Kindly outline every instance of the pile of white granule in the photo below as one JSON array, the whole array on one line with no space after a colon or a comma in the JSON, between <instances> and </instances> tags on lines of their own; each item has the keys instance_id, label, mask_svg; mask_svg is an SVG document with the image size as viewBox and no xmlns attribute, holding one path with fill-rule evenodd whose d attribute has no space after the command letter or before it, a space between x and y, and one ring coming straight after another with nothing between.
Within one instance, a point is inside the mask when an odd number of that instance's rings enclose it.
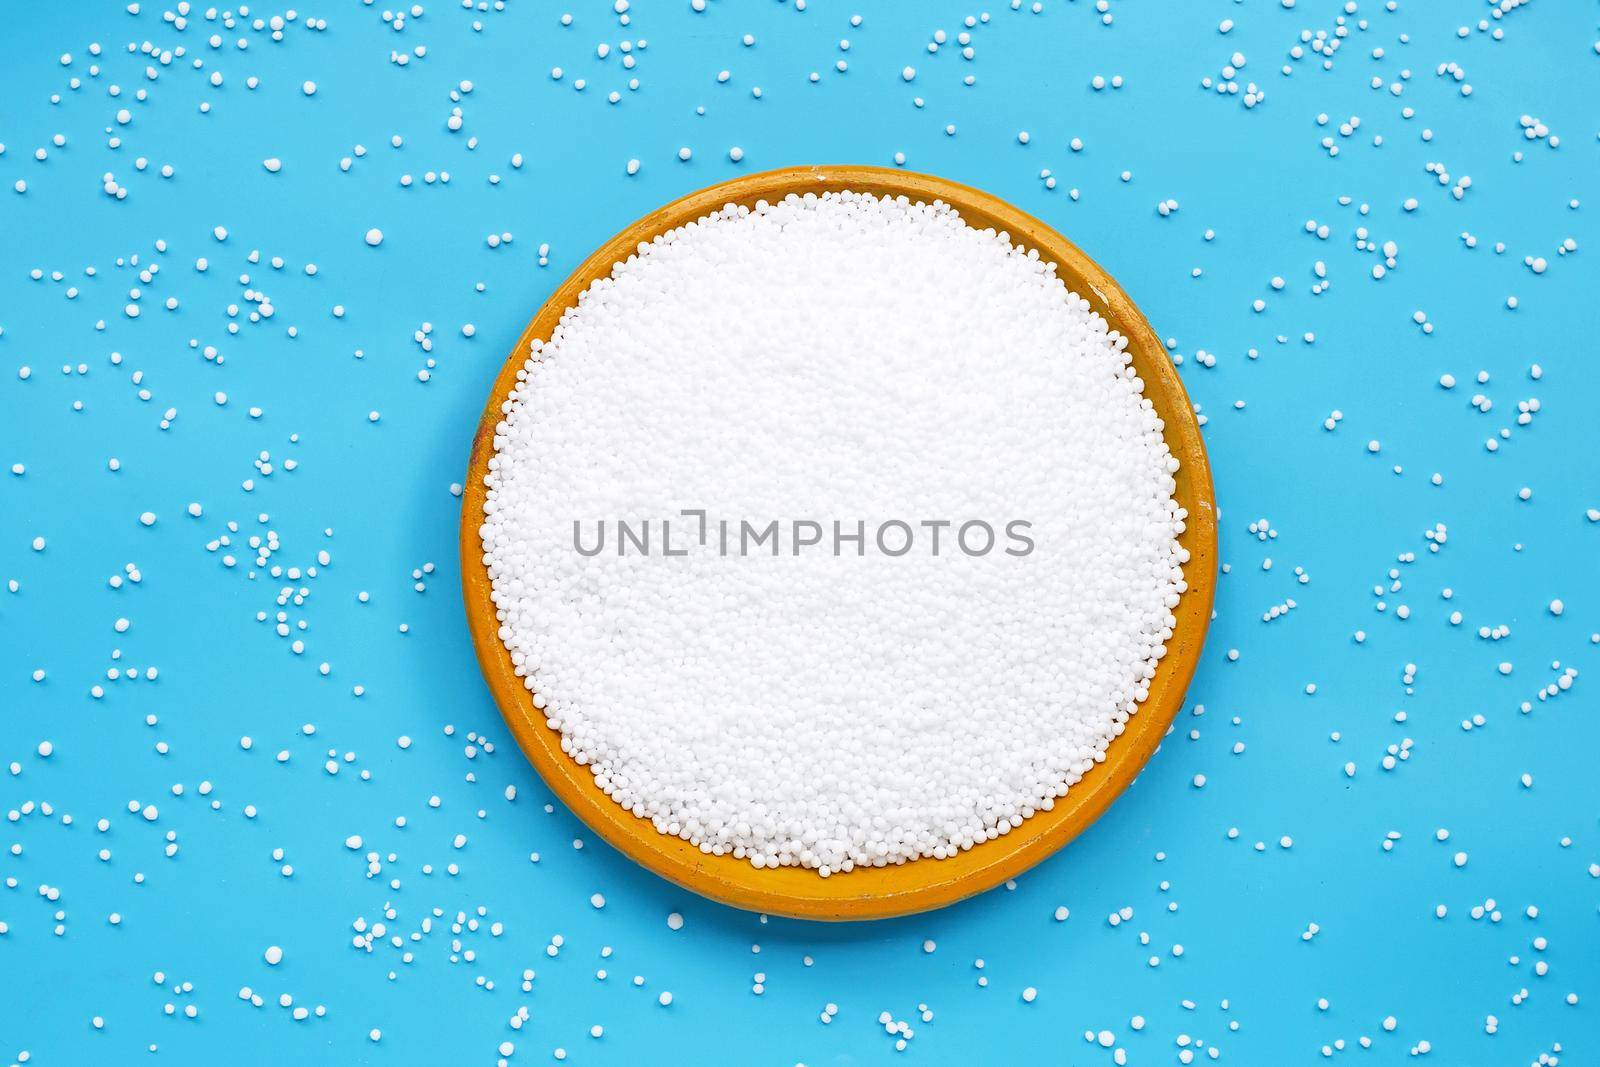
<instances>
[{"instance_id":1,"label":"pile of white granule","mask_svg":"<svg viewBox=\"0 0 1600 1067\"><path fill-rule=\"evenodd\" d=\"M950 206L842 193L731 207L655 239L590 287L545 344L535 342L496 432L482 536L503 643L563 747L620 806L710 853L831 873L951 854L1013 829L1061 796L1099 761L1144 697L1174 627L1187 553L1178 543L1186 515L1173 499L1176 463L1119 336L1041 260L992 230L971 229Z\"/></svg>"}]
</instances>

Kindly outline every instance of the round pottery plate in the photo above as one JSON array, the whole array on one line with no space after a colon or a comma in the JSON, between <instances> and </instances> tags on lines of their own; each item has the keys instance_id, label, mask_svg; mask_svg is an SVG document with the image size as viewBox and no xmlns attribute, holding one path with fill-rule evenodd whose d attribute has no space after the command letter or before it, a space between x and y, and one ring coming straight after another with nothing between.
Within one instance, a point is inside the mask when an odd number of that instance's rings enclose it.
<instances>
[{"instance_id":1,"label":"round pottery plate","mask_svg":"<svg viewBox=\"0 0 1600 1067\"><path fill-rule=\"evenodd\" d=\"M641 218L597 249L559 287L525 328L495 382L475 435L464 493L460 539L465 606L477 657L496 703L524 752L556 796L607 842L650 870L692 891L737 907L784 916L826 920L860 920L908 914L948 905L1013 878L1059 849L1097 819L1136 777L1159 745L1179 709L1200 653L1211 613L1216 573L1216 512L1210 471L1192 405L1163 347L1139 309L1105 271L1052 228L991 195L937 177L875 167L813 166L747 175L692 193ZM549 728L502 645L479 533L486 494L484 482L502 409L535 338L545 339L582 292L642 243L732 203L747 205L796 193L846 191L948 202L970 226L1007 231L1011 240L1056 263L1060 277L1128 340L1132 362L1164 424L1165 443L1180 462L1175 498L1189 513L1181 542L1191 555L1184 574L1189 587L1175 612L1177 624L1144 702L1095 767L1048 811L1040 811L1013 831L944 860L924 859L878 868L862 868L825 878L801 868L756 869L743 859L703 854L696 845L657 832L649 820L635 817L601 792L591 773L561 751L559 733Z\"/></svg>"}]
</instances>

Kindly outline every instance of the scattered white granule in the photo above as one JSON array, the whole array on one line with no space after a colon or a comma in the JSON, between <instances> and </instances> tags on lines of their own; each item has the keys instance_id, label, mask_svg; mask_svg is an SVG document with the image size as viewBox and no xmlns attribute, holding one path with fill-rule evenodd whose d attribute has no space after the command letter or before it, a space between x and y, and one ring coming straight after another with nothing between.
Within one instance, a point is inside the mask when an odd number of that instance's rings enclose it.
<instances>
[{"instance_id":1,"label":"scattered white granule","mask_svg":"<svg viewBox=\"0 0 1600 1067\"><path fill-rule=\"evenodd\" d=\"M483 536L503 640L561 743L618 803L709 852L828 873L952 853L1010 830L1087 774L1145 697L1184 586L1172 457L1120 338L1042 262L993 232L969 228L950 207L843 193L725 209L653 241L591 288L530 357L497 429ZM619 519L651 533L648 553L617 538ZM582 555L603 520L611 538L599 555ZM773 540L748 547L774 521Z\"/></svg>"}]
</instances>

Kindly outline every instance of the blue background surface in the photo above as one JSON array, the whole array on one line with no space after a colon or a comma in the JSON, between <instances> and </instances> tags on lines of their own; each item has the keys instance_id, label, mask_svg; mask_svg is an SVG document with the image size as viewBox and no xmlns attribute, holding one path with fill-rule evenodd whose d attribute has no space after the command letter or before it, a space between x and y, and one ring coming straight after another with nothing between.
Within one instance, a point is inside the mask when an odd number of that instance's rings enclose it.
<instances>
[{"instance_id":1,"label":"blue background surface","mask_svg":"<svg viewBox=\"0 0 1600 1067\"><path fill-rule=\"evenodd\" d=\"M996 4L964 61L953 39L970 7L929 3L639 2L624 28L610 4L513 2L479 11L437 1L395 31L378 5L312 0L273 42L265 6L225 29L196 5L181 31L157 3L13 6L0 53L0 463L0 563L0 719L0 1063L283 1063L494 1063L507 1039L515 1062L635 1063L870 1064L897 1056L880 1011L914 1028L905 1057L933 1063L1113 1063L1084 1033L1108 1030L1131 1064L1206 1061L1279 1065L1335 1059L1481 1065L1600 1059L1600 778L1595 772L1600 603L1595 344L1600 8L1588 0L1553 0L1506 13L1473 1L1353 5L1330 70L1300 32L1336 34L1343 3L1151 2L1046 0L1041 14ZM1222 514L1217 618L1186 711L1140 780L1088 834L1010 887L934 914L851 927L764 920L698 899L635 868L557 808L514 747L480 681L461 615L455 540L468 445L486 390L524 322L590 248L658 203L733 174L813 161L889 164L902 151L909 167L985 187L1055 225L1114 273L1167 338L1204 416ZM1398 243L1397 266L1378 282L1354 232ZM1236 96L1203 89L1237 50L1247 57ZM407 940L353 947L358 919ZM1520 116L1537 116L1562 143L1524 139ZM1474 179L1459 202L1426 165ZM269 294L275 314L251 322L246 291ZM246 541L271 531L278 546L260 567ZM1581 673L1557 699L1536 697L1569 666ZM433 323L432 380L413 333ZM1410 738L1410 759L1385 772L1385 749ZM326 1014L294 1021L279 994ZM445 128L461 80L464 129ZM1247 526L1265 516L1279 536L1260 543ZM644 39L630 75L617 45ZM131 562L143 580L107 586Z\"/></svg>"}]
</instances>

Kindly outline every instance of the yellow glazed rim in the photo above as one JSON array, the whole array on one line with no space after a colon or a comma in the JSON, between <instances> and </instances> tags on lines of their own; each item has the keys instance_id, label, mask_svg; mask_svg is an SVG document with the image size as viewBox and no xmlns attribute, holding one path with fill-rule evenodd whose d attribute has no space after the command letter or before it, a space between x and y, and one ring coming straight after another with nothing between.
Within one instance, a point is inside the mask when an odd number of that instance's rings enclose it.
<instances>
[{"instance_id":1,"label":"yellow glazed rim","mask_svg":"<svg viewBox=\"0 0 1600 1067\"><path fill-rule=\"evenodd\" d=\"M1167 734L1198 661L1211 614L1216 574L1216 510L1209 466L1191 402L1164 349L1140 310L1104 270L1052 228L987 193L937 177L876 167L810 165L747 175L691 193L646 215L603 244L566 279L528 324L497 377L476 431L464 493L460 540L465 608L477 656L491 693L522 750L551 790L597 834L641 865L684 888L735 907L791 917L839 921L892 917L938 908L987 890L1028 869L1061 848L1097 819L1136 777ZM484 520L485 481L497 424L534 339L548 340L562 315L595 280L605 277L641 243L734 203L748 206L797 194L848 191L948 203L974 228L995 228L1057 266L1058 276L1127 340L1132 362L1164 426L1165 441L1180 463L1175 497L1189 515L1181 542L1191 555L1184 572L1189 587L1175 612L1177 624L1142 705L1094 768L1048 811L1041 811L1010 832L945 860L923 859L881 868L862 868L825 878L801 868L754 869L746 860L704 854L695 845L657 832L649 820L636 817L605 795L589 771L562 752L559 733L548 727L501 641L479 529Z\"/></svg>"}]
</instances>

